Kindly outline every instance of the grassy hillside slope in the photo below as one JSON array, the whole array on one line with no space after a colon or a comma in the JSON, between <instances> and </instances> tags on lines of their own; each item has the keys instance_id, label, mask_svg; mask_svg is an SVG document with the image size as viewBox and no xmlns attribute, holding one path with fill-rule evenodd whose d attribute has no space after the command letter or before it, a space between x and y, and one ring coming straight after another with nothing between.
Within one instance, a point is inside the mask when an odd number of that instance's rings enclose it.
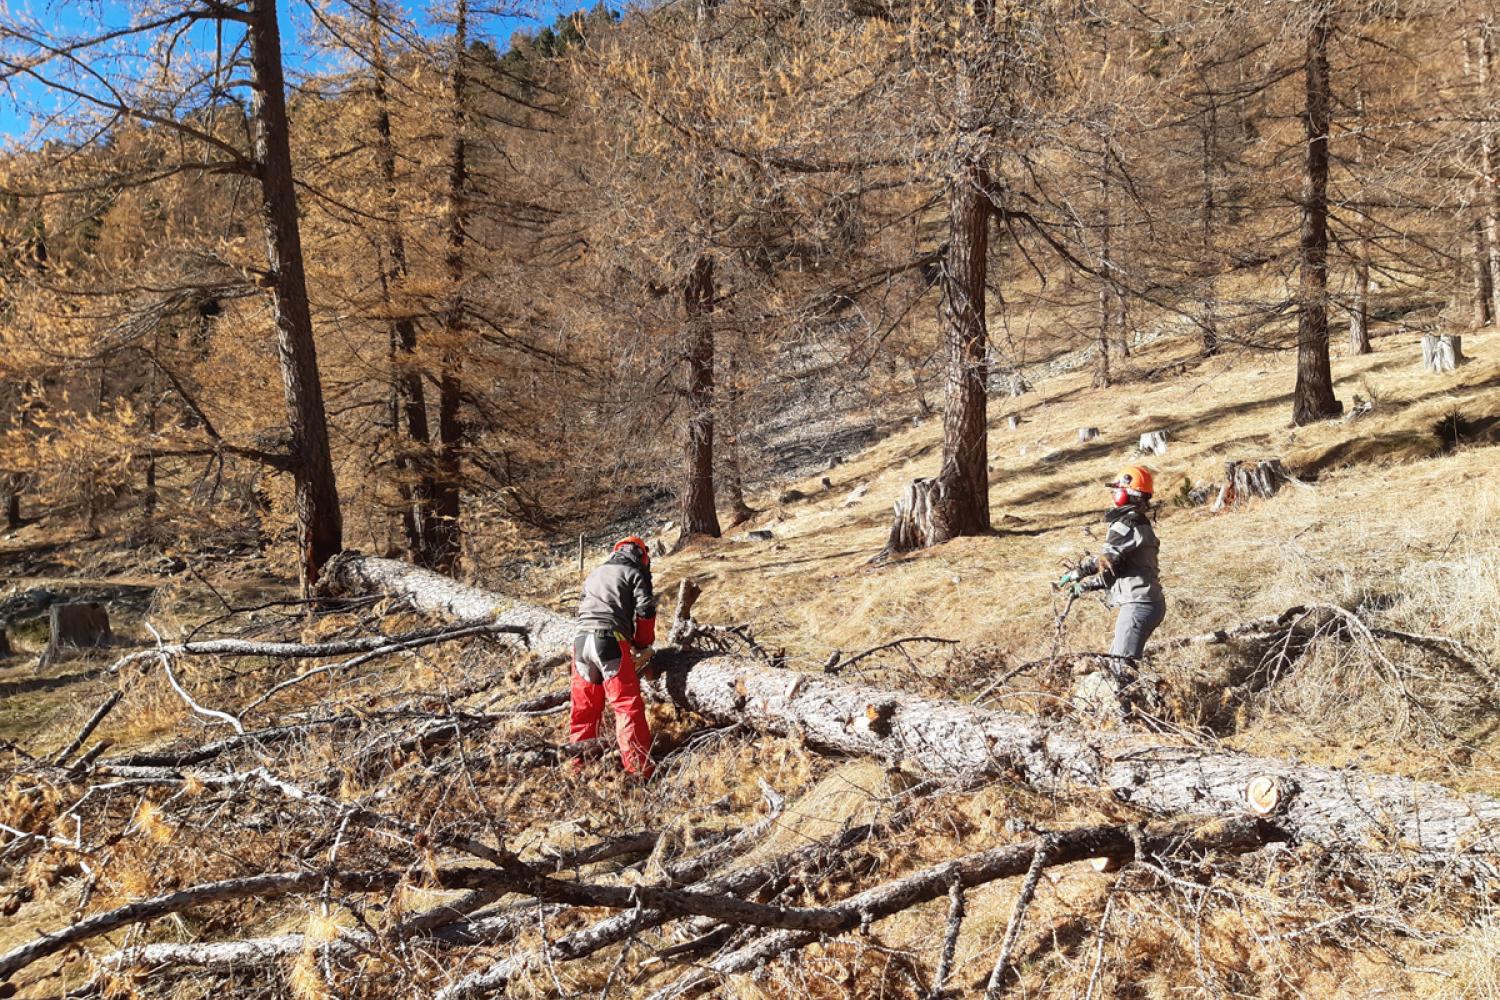
<instances>
[{"instance_id":1,"label":"grassy hillside slope","mask_svg":"<svg viewBox=\"0 0 1500 1000\"><path fill-rule=\"evenodd\" d=\"M872 566L886 536L891 502L910 478L936 472L941 431L936 420L889 437L821 475L793 484L807 499L750 498L764 512L736 532L767 527L775 538L708 541L656 561L659 590L688 575L706 584L698 616L708 622L751 624L759 641L804 670L908 634L961 640L955 650L918 646L868 659L849 673L872 682L969 698L1003 670L1060 650L1096 650L1106 645L1111 616L1094 602L1080 602L1059 632L1050 584L1063 562L1097 546L1107 478L1129 461L1142 431L1167 429L1170 451L1145 462L1157 471L1162 559L1171 610L1157 644L1308 603L1357 610L1363 623L1459 640L1493 664L1500 654L1500 500L1495 487L1500 419L1500 331L1465 338L1471 361L1449 376L1423 374L1414 338L1384 337L1372 356L1334 358L1340 398L1374 404L1361 418L1294 430L1287 426L1293 370L1287 355L1239 354L1197 363L1187 343L1161 340L1137 353L1125 384L1093 392L1083 372L1042 381L1031 394L991 404L992 504L997 533ZM1024 995L1094 996L1500 996L1489 905L1471 889L1431 897L1426 883L1373 884L1329 873L1312 854L1284 851L1214 877L1207 892L1139 870L1125 882L1077 865L1048 874L1016 953ZM563 737L560 717L512 719L470 746L469 784L434 779L421 755L396 758L379 778L349 772L349 747L322 737L266 758L280 775L333 782L328 793L479 831L497 817L512 845L530 853L665 823L673 836L645 866L592 877L648 878L704 830L749 822L761 811L759 779L789 796L787 810L752 857L767 857L869 816L907 779L870 762L832 762L786 740L694 732L694 721L655 708L661 777L645 789L627 786L605 766L576 777L550 769L517 772L483 756L488 747ZM1153 662L1183 739L1216 735L1255 751L1415 775L1500 794L1489 681L1356 635L1332 635L1266 691L1227 693L1220 682L1248 652L1232 645L1169 650ZM1118 804L1085 795L1067 801L996 784L971 795L942 796L906 834L880 846L880 878L1027 835L1027 830L1130 817ZM812 949L805 964L728 981L721 996L914 996L907 954L929 961L942 941L942 901L881 923L877 937ZM209 879L225 869L219 845L233 835L238 865L297 850L298 838L252 828L234 834L134 819L95 892L94 906L111 905L160 884ZM439 649L371 668L356 681L308 685L255 724L313 705L360 711L426 691L433 702L495 665L466 653ZM80 679L59 689L0 689L0 737L27 737L34 751L64 743L106 691L105 681ZM146 671L101 735L127 746L213 738L156 675ZM642 967L638 949L617 978L614 953L526 977L512 988L520 996L596 995L610 981L621 996L644 996L681 972L669 963ZM1170 503L1184 485L1214 482L1227 458L1281 457L1304 483L1219 515ZM224 919L157 923L148 941L303 929L326 936L350 920L287 904L227 909ZM1000 883L971 893L953 982L973 985L993 963L1018 887ZM35 863L23 875L39 896L0 928L0 950L67 921L80 881ZM206 704L242 705L265 686L264 663L233 673L194 668L187 682ZM1065 712L1066 683L1044 672L1019 676L991 699ZM390 959L362 989L373 997L424 988L464 964L443 959L412 980ZM266 995L346 995L304 955ZM203 603L165 607L152 619L177 632L206 616ZM843 896L862 883L841 877L803 888L803 903ZM48 815L14 784L2 821ZM576 568L553 567L551 604L571 604ZM356 614L301 628L305 637L369 625ZM515 700L561 684L518 670ZM431 896L413 886L389 918ZM126 942L119 933L89 946L99 952ZM1080 445L1078 427L1098 426L1100 438ZM1341 917L1378 909L1384 924ZM30 669L12 660L6 681ZM578 925L548 926L549 939Z\"/></svg>"}]
</instances>

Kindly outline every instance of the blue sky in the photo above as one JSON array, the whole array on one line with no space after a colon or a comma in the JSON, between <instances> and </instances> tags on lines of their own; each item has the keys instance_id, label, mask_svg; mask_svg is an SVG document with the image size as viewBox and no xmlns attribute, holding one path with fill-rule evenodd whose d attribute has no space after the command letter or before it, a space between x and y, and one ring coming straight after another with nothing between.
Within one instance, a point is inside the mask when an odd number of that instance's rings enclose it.
<instances>
[{"instance_id":1,"label":"blue sky","mask_svg":"<svg viewBox=\"0 0 1500 1000\"><path fill-rule=\"evenodd\" d=\"M102 24L110 28L127 26L138 4L119 0L0 0L0 28L18 14L23 21L36 21L55 35L78 35L97 32ZM0 141L20 142L32 131L36 113L63 109L63 101L36 82L24 79L12 81L8 89L0 90ZM307 43L312 17L304 0L279 0L284 62L289 82L319 71L327 57ZM536 12L531 16L487 16L475 19L474 33L491 41L497 49L504 50L517 30L534 31L551 22L561 12L588 6L578 0L519 0L514 6ZM394 4L415 13L418 28L424 35L435 36L446 30L426 17L427 2L410 3L398 0ZM212 31L205 26L189 38L189 45L212 46ZM93 67L103 70L102 60Z\"/></svg>"}]
</instances>

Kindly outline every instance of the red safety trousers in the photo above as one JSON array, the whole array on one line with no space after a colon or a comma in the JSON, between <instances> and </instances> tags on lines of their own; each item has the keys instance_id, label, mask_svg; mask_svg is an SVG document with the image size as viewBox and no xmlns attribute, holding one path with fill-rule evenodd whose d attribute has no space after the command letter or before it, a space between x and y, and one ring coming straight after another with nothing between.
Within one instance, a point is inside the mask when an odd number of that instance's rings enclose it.
<instances>
[{"instance_id":1,"label":"red safety trousers","mask_svg":"<svg viewBox=\"0 0 1500 1000\"><path fill-rule=\"evenodd\" d=\"M590 683L579 671L575 651L571 676L571 706L569 740L575 742L596 738L606 700L614 713L616 734L624 770L643 778L649 778L654 770L649 754L652 738L630 645L620 640L621 661L618 672L600 684Z\"/></svg>"}]
</instances>

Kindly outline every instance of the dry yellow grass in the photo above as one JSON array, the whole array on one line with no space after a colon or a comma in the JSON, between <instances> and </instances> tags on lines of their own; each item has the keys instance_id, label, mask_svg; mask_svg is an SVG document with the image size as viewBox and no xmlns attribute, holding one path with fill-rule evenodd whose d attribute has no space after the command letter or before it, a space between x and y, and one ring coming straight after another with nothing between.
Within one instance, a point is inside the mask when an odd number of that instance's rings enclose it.
<instances>
[{"instance_id":1,"label":"dry yellow grass","mask_svg":"<svg viewBox=\"0 0 1500 1000\"><path fill-rule=\"evenodd\" d=\"M1293 470L1316 473L1317 483L1225 515L1168 507L1159 519L1164 576L1171 606L1163 637L1229 624L1310 600L1348 601L1364 592L1397 593L1409 574L1423 588L1446 586L1433 576L1436 556L1455 561L1491 548L1498 502L1490 481L1495 453L1479 446L1444 455L1434 426L1455 410L1472 421L1500 416L1500 333L1466 338L1472 361L1446 377L1422 373L1415 344L1387 337L1374 355L1334 359L1338 393L1349 403L1355 393L1376 401L1373 412L1357 421L1290 429L1288 401L1294 374L1285 355L1217 358L1177 378L1086 392L1087 372L1045 381L1032 394L991 406L992 538L962 539L878 568L866 563L884 544L891 503L907 480L936 472L940 434L937 422L887 438L834 470L828 492L814 478L792 485L816 496L777 512L772 497L758 498L767 511L746 527L769 527L777 536L773 543L726 540L701 544L657 562L663 585L688 574L708 583L699 614L709 620L753 622L762 641L819 663L829 649L858 650L904 633L940 634L973 642L1007 641L1023 658L1050 645L1053 608L1048 587L1063 562L1098 544L1097 520L1109 497L1102 486L1122 464L1139 460L1134 444L1142 432L1166 427L1173 437L1167 455L1146 460L1158 475L1157 498L1170 499L1183 485L1217 481L1226 458L1283 457ZM1449 625L1488 637L1492 649L1500 633L1492 620L1461 600ZM1191 345L1170 342L1153 345L1132 361L1138 370L1177 361ZM1084 612L1071 631L1084 649L1098 644L1107 616ZM1101 439L1078 445L1075 433L1080 426L1099 426ZM851 488L868 484L865 498L845 507ZM1011 411L1024 419L1015 433L1003 429ZM1478 563L1464 573L1486 573Z\"/></svg>"}]
</instances>

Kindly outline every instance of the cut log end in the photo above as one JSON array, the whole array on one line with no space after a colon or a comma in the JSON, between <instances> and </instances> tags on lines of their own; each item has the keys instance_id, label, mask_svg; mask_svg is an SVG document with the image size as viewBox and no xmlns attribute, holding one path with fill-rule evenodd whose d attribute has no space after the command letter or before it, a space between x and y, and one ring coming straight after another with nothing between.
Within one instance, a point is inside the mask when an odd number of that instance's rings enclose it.
<instances>
[{"instance_id":1,"label":"cut log end","mask_svg":"<svg viewBox=\"0 0 1500 1000\"><path fill-rule=\"evenodd\" d=\"M1251 779L1246 788L1245 797L1247 805L1256 816L1268 816L1277 811L1284 797L1280 784L1273 776L1262 775Z\"/></svg>"}]
</instances>

